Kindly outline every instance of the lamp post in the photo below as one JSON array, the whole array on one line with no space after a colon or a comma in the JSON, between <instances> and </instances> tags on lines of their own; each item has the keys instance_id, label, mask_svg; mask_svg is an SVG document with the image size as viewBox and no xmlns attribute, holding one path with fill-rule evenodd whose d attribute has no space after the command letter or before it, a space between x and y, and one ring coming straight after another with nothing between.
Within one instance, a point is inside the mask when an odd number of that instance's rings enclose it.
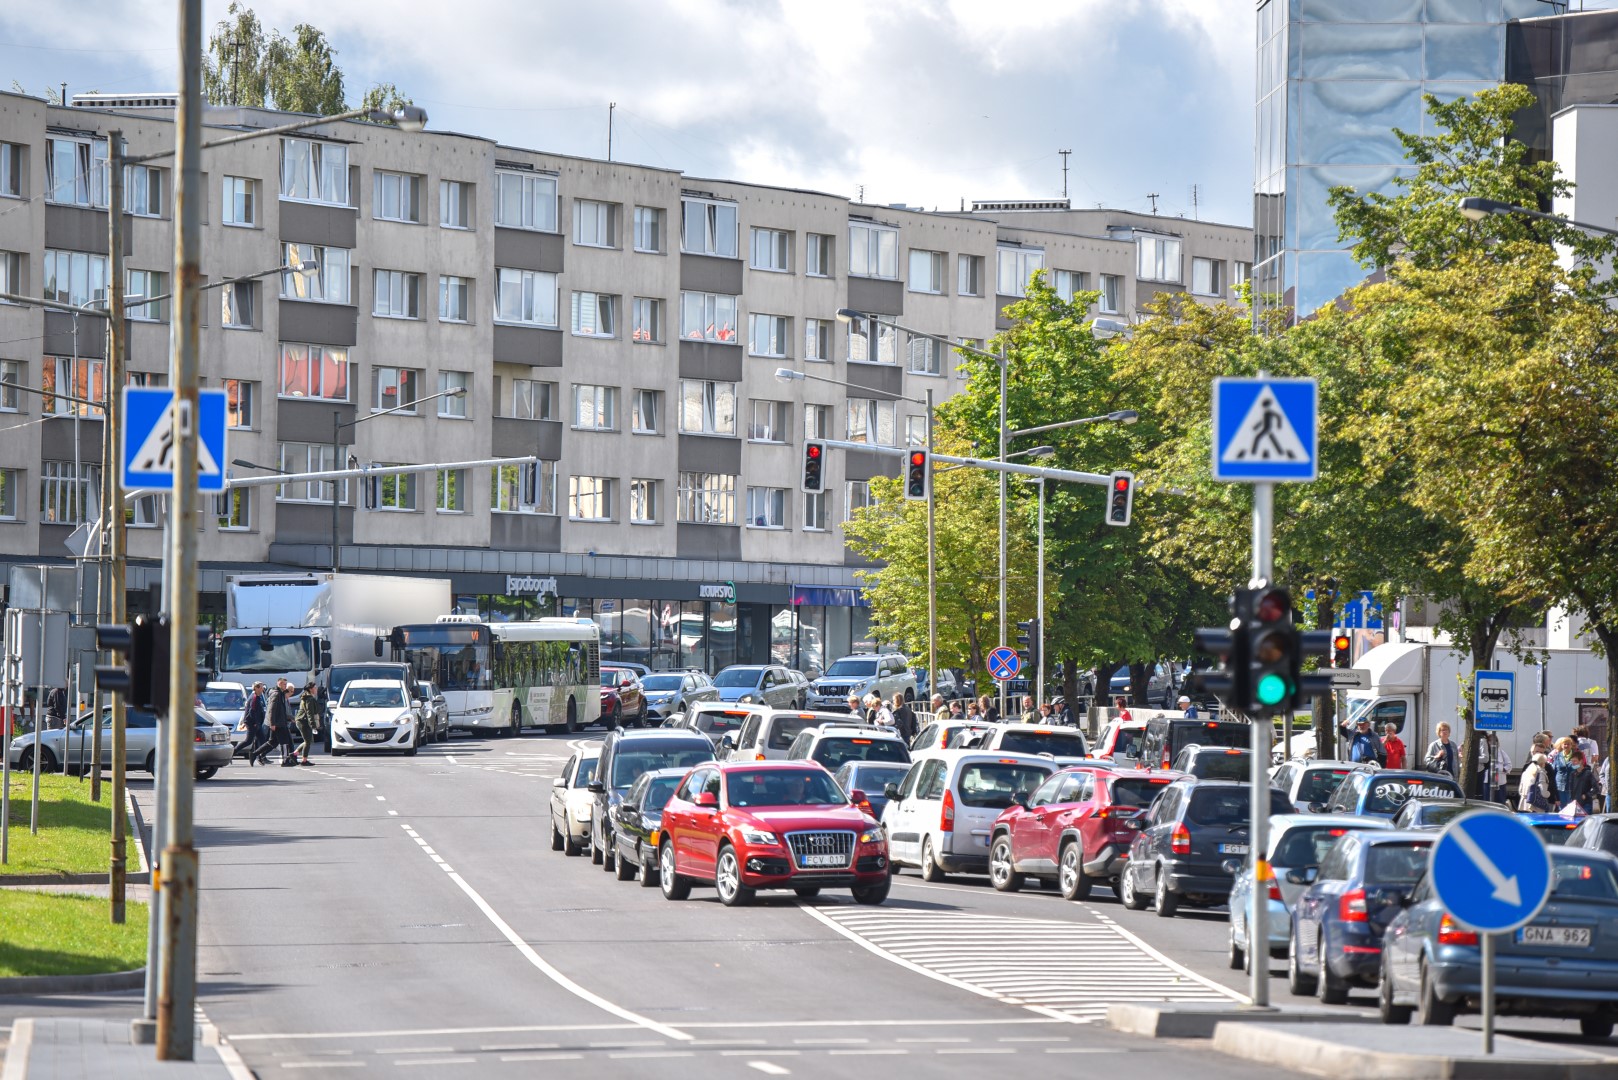
<instances>
[{"instance_id":1,"label":"lamp post","mask_svg":"<svg viewBox=\"0 0 1618 1080\"><path fill-rule=\"evenodd\" d=\"M339 441L342 430L382 416L406 411L413 412L418 405L441 398L464 396L468 391L468 387L462 386L449 389L386 409L374 411L350 421L342 421L342 410L334 410L332 445L332 470L340 470L343 463L338 460L340 449ZM340 489L337 482L333 480L331 501L332 509L332 573L340 572L340 510L341 506Z\"/></svg>"},{"instance_id":2,"label":"lamp post","mask_svg":"<svg viewBox=\"0 0 1618 1080\"><path fill-rule=\"evenodd\" d=\"M1564 216L1535 210L1496 200L1478 197L1463 197L1459 202L1459 209L1463 216L1473 221L1481 221L1492 214L1509 214L1549 221L1586 231L1611 236L1618 236L1618 229L1577 221Z\"/></svg>"}]
</instances>

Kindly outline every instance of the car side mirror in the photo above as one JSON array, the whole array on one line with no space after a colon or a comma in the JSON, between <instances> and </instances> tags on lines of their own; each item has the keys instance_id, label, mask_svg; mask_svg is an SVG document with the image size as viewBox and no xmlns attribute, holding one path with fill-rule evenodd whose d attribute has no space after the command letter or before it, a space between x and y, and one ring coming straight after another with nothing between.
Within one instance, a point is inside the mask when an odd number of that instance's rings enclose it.
<instances>
[{"instance_id":1,"label":"car side mirror","mask_svg":"<svg viewBox=\"0 0 1618 1080\"><path fill-rule=\"evenodd\" d=\"M587 783L587 790L593 793L604 793L606 789L603 781L597 779L593 779Z\"/></svg>"},{"instance_id":2,"label":"car side mirror","mask_svg":"<svg viewBox=\"0 0 1618 1080\"><path fill-rule=\"evenodd\" d=\"M567 781L566 777L557 777L553 779L552 788L565 788L567 785Z\"/></svg>"},{"instance_id":3,"label":"car side mirror","mask_svg":"<svg viewBox=\"0 0 1618 1080\"><path fill-rule=\"evenodd\" d=\"M717 809L718 805L718 799L716 793L705 791L697 794L694 799L694 805L700 808Z\"/></svg>"},{"instance_id":4,"label":"car side mirror","mask_svg":"<svg viewBox=\"0 0 1618 1080\"><path fill-rule=\"evenodd\" d=\"M1027 793L1019 791L1012 795L1011 799L1014 804L1025 809L1028 807L1029 799Z\"/></svg>"},{"instance_id":5,"label":"car side mirror","mask_svg":"<svg viewBox=\"0 0 1618 1080\"><path fill-rule=\"evenodd\" d=\"M1307 866L1288 870L1285 876L1289 883L1297 885L1312 885L1318 878L1318 866Z\"/></svg>"},{"instance_id":6,"label":"car side mirror","mask_svg":"<svg viewBox=\"0 0 1618 1080\"><path fill-rule=\"evenodd\" d=\"M736 744L734 734L732 733L726 733L721 736L720 741L721 745L727 748L734 748Z\"/></svg>"},{"instance_id":7,"label":"car side mirror","mask_svg":"<svg viewBox=\"0 0 1618 1080\"><path fill-rule=\"evenodd\" d=\"M1327 812L1327 807L1326 803L1319 801L1309 803L1308 808L1310 813L1323 813Z\"/></svg>"},{"instance_id":8,"label":"car side mirror","mask_svg":"<svg viewBox=\"0 0 1618 1080\"><path fill-rule=\"evenodd\" d=\"M900 800L898 783L887 783L884 788L884 796L890 800Z\"/></svg>"}]
</instances>

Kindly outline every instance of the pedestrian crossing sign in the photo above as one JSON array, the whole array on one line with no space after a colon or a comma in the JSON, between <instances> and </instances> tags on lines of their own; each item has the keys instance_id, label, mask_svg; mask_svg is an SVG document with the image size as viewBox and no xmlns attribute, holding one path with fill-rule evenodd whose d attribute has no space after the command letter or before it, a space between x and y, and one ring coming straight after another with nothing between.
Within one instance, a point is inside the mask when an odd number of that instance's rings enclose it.
<instances>
[{"instance_id":1,"label":"pedestrian crossing sign","mask_svg":"<svg viewBox=\"0 0 1618 1080\"><path fill-rule=\"evenodd\" d=\"M123 389L123 443L120 447L121 485L126 490L149 489L173 491L175 484L176 465L174 419L176 395L170 388L128 386ZM227 409L225 389L199 389L197 425L199 438L198 447L197 491L223 492Z\"/></svg>"},{"instance_id":2,"label":"pedestrian crossing sign","mask_svg":"<svg viewBox=\"0 0 1618 1080\"><path fill-rule=\"evenodd\" d=\"M1213 389L1213 479L1221 481L1244 482L1303 482L1318 479L1318 385L1313 378L1216 378Z\"/></svg>"}]
</instances>

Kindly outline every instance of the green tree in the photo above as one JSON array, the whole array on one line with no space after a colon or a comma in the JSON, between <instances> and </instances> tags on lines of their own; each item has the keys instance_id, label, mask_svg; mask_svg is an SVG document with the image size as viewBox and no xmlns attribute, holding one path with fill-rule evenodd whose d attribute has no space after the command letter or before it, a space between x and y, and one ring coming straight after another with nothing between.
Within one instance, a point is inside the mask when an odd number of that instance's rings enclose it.
<instances>
[{"instance_id":1,"label":"green tree","mask_svg":"<svg viewBox=\"0 0 1618 1080\"><path fill-rule=\"evenodd\" d=\"M232 0L227 10L227 18L219 22L209 39L203 62L204 96L209 104L263 107L267 104L268 82L266 62L267 41L264 29L253 10L237 0Z\"/></svg>"},{"instance_id":2,"label":"green tree","mask_svg":"<svg viewBox=\"0 0 1618 1080\"><path fill-rule=\"evenodd\" d=\"M218 23L209 38L204 63L204 93L209 104L272 107L288 111L330 115L346 110L344 77L336 62L336 51L321 30L305 23L296 26L290 39L276 30L267 31L252 9L238 0L232 0L225 18ZM381 100L409 103L390 82L372 88Z\"/></svg>"},{"instance_id":3,"label":"green tree","mask_svg":"<svg viewBox=\"0 0 1618 1080\"><path fill-rule=\"evenodd\" d=\"M343 75L336 63L335 52L322 31L307 24L299 24L294 28L292 40L276 34L266 50L267 82L277 108L286 111L331 115L346 110Z\"/></svg>"},{"instance_id":4,"label":"green tree","mask_svg":"<svg viewBox=\"0 0 1618 1080\"><path fill-rule=\"evenodd\" d=\"M369 110L382 110L389 113L393 113L413 103L412 99L406 96L391 82L375 84L366 92L359 107Z\"/></svg>"}]
</instances>

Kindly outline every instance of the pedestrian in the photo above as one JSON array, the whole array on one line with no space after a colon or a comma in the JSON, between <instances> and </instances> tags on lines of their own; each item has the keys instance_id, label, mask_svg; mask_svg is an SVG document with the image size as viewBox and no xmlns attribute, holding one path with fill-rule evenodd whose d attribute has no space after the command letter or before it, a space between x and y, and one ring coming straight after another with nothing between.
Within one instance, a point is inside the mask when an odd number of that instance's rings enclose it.
<instances>
[{"instance_id":1,"label":"pedestrian","mask_svg":"<svg viewBox=\"0 0 1618 1080\"><path fill-rule=\"evenodd\" d=\"M936 718L942 716L946 710L945 698L940 693L934 693L930 701L930 708Z\"/></svg>"},{"instance_id":2,"label":"pedestrian","mask_svg":"<svg viewBox=\"0 0 1618 1080\"><path fill-rule=\"evenodd\" d=\"M957 699L949 702L949 717L953 719L961 719L965 714L961 701Z\"/></svg>"},{"instance_id":3,"label":"pedestrian","mask_svg":"<svg viewBox=\"0 0 1618 1080\"><path fill-rule=\"evenodd\" d=\"M968 704L966 714L966 718L970 720L979 720L982 716L981 707L978 701L973 701Z\"/></svg>"},{"instance_id":4,"label":"pedestrian","mask_svg":"<svg viewBox=\"0 0 1618 1080\"><path fill-rule=\"evenodd\" d=\"M1178 697L1177 705L1182 711L1183 718L1191 719L1195 719L1199 718L1199 712L1196 706L1188 695L1183 694Z\"/></svg>"},{"instance_id":5,"label":"pedestrian","mask_svg":"<svg viewBox=\"0 0 1618 1080\"><path fill-rule=\"evenodd\" d=\"M1387 723L1384 728L1382 742L1385 759L1383 763L1387 769L1402 769L1406 767L1407 753L1407 748L1398 735L1398 726L1393 723Z\"/></svg>"},{"instance_id":6,"label":"pedestrian","mask_svg":"<svg viewBox=\"0 0 1618 1080\"><path fill-rule=\"evenodd\" d=\"M986 694L979 697L979 714L988 722L998 722L1000 715L999 710L992 697Z\"/></svg>"},{"instance_id":7,"label":"pedestrian","mask_svg":"<svg viewBox=\"0 0 1618 1080\"><path fill-rule=\"evenodd\" d=\"M1026 724L1035 724L1039 722L1041 715L1036 711L1033 696L1024 694L1021 700L1021 710L1019 714L1019 722Z\"/></svg>"},{"instance_id":8,"label":"pedestrian","mask_svg":"<svg viewBox=\"0 0 1618 1080\"><path fill-rule=\"evenodd\" d=\"M908 746L917 733L917 720L915 712L910 704L906 702L902 693L894 693L891 705L891 712L893 723L901 737Z\"/></svg>"},{"instance_id":9,"label":"pedestrian","mask_svg":"<svg viewBox=\"0 0 1618 1080\"><path fill-rule=\"evenodd\" d=\"M1451 738L1451 726L1446 722L1440 722L1436 729L1436 737L1429 745L1424 756L1424 765L1429 771L1446 774L1453 779L1459 779L1458 758L1458 750Z\"/></svg>"},{"instance_id":10,"label":"pedestrian","mask_svg":"<svg viewBox=\"0 0 1618 1080\"><path fill-rule=\"evenodd\" d=\"M45 727L53 730L66 728L67 706L67 693L65 688L58 686L51 689L46 696L45 709Z\"/></svg>"},{"instance_id":11,"label":"pedestrian","mask_svg":"<svg viewBox=\"0 0 1618 1080\"><path fill-rule=\"evenodd\" d=\"M886 702L876 693L872 692L867 695L864 701L867 713L867 722L890 729L895 728L894 717Z\"/></svg>"},{"instance_id":12,"label":"pedestrian","mask_svg":"<svg viewBox=\"0 0 1618 1080\"><path fill-rule=\"evenodd\" d=\"M847 705L849 713L854 720L863 722L866 718L865 713L858 694L851 692L847 699Z\"/></svg>"},{"instance_id":13,"label":"pedestrian","mask_svg":"<svg viewBox=\"0 0 1618 1080\"><path fill-rule=\"evenodd\" d=\"M275 688L270 694L266 708L270 735L269 743L260 755L259 764L266 764L271 748L280 747L282 751L282 764L287 765L292 745L290 735L292 719L288 697L290 685L284 677L276 681Z\"/></svg>"},{"instance_id":14,"label":"pedestrian","mask_svg":"<svg viewBox=\"0 0 1618 1080\"><path fill-rule=\"evenodd\" d=\"M244 742L244 747L250 766L258 764L258 755L266 745L264 722L266 718L266 686L261 680L253 684L243 712L243 723L247 733Z\"/></svg>"},{"instance_id":15,"label":"pedestrian","mask_svg":"<svg viewBox=\"0 0 1618 1080\"><path fill-rule=\"evenodd\" d=\"M1568 792L1574 767L1572 757L1573 752L1578 749L1573 739L1567 735L1556 740L1553 753L1549 756L1549 767L1552 784L1552 793L1553 801L1559 809L1569 804Z\"/></svg>"},{"instance_id":16,"label":"pedestrian","mask_svg":"<svg viewBox=\"0 0 1618 1080\"><path fill-rule=\"evenodd\" d=\"M1352 723L1352 730L1349 730L1350 724L1346 722L1342 726L1345 735L1350 739L1349 758L1351 762L1364 764L1369 763L1378 764L1385 759L1385 753L1380 741L1372 729L1369 717L1363 714Z\"/></svg>"},{"instance_id":17,"label":"pedestrian","mask_svg":"<svg viewBox=\"0 0 1618 1080\"><path fill-rule=\"evenodd\" d=\"M1487 801L1507 802L1507 788L1511 766L1510 756L1499 744L1499 736L1493 732L1487 732L1480 743L1478 769L1480 776L1480 797Z\"/></svg>"},{"instance_id":18,"label":"pedestrian","mask_svg":"<svg viewBox=\"0 0 1618 1080\"><path fill-rule=\"evenodd\" d=\"M305 766L312 765L309 755L314 733L320 722L321 708L316 682L311 680L305 684L294 719L300 738L300 745L292 751L295 760L301 758L301 764Z\"/></svg>"},{"instance_id":19,"label":"pedestrian","mask_svg":"<svg viewBox=\"0 0 1618 1080\"><path fill-rule=\"evenodd\" d=\"M1594 771L1590 768L1583 750L1575 746L1570 753L1571 768L1567 776L1566 786L1560 793L1563 803L1560 813L1570 817L1581 817L1593 812L1596 784Z\"/></svg>"},{"instance_id":20,"label":"pedestrian","mask_svg":"<svg viewBox=\"0 0 1618 1080\"><path fill-rule=\"evenodd\" d=\"M1600 760L1600 749L1598 744L1591 736L1590 728L1586 725L1578 725L1573 728L1572 735L1578 747L1584 751L1587 762L1592 770L1596 770Z\"/></svg>"},{"instance_id":21,"label":"pedestrian","mask_svg":"<svg viewBox=\"0 0 1618 1080\"><path fill-rule=\"evenodd\" d=\"M1525 813L1553 812L1556 808L1552 796L1552 786L1548 766L1548 760L1536 737L1529 762L1525 767L1519 781L1518 809Z\"/></svg>"},{"instance_id":22,"label":"pedestrian","mask_svg":"<svg viewBox=\"0 0 1618 1080\"><path fill-rule=\"evenodd\" d=\"M1042 703L1038 706L1039 718L1039 723L1044 726L1049 726L1053 723L1052 706L1050 703Z\"/></svg>"},{"instance_id":23,"label":"pedestrian","mask_svg":"<svg viewBox=\"0 0 1618 1080\"><path fill-rule=\"evenodd\" d=\"M1074 718L1065 698L1058 695L1052 702L1052 722L1059 725L1068 726L1074 726Z\"/></svg>"}]
</instances>

